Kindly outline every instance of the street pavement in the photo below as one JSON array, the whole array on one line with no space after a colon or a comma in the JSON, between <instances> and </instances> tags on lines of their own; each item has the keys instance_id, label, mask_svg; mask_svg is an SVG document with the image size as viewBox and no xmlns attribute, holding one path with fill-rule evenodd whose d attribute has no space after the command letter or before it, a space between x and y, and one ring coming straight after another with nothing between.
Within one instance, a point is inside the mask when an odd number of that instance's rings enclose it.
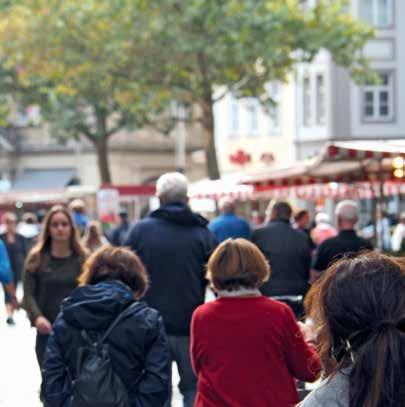
<instances>
[{"instance_id":1,"label":"street pavement","mask_svg":"<svg viewBox=\"0 0 405 407\"><path fill-rule=\"evenodd\" d=\"M6 325L5 309L1 304L0 309L0 381L1 385L0 400L0 407L42 407L38 397L38 392L40 385L40 376L34 350L35 340L35 329L31 328L24 311L20 311L15 315L16 326L10 327ZM173 391L173 400L172 407L182 407L181 398L176 385ZM177 369L173 369L173 376L176 384L178 381ZM0 303L3 304L2 294L0 296Z\"/></svg>"}]
</instances>

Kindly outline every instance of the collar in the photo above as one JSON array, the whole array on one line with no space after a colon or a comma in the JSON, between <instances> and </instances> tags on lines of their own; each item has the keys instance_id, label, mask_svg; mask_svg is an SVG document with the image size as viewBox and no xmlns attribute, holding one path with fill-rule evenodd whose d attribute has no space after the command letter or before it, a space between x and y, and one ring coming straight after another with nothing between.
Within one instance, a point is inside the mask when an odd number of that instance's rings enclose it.
<instances>
[{"instance_id":1,"label":"collar","mask_svg":"<svg viewBox=\"0 0 405 407\"><path fill-rule=\"evenodd\" d=\"M217 291L217 293L218 297L229 298L242 297L251 296L256 297L261 296L261 293L259 289L255 289L246 287L242 287L237 290L230 291L226 290L221 290Z\"/></svg>"}]
</instances>

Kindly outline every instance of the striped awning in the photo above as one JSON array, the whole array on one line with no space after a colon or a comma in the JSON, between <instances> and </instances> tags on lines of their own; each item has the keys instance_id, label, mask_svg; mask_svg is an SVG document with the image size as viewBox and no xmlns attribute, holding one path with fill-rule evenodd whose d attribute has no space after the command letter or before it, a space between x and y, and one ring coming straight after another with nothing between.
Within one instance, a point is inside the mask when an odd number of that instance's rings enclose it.
<instances>
[{"instance_id":1,"label":"striped awning","mask_svg":"<svg viewBox=\"0 0 405 407\"><path fill-rule=\"evenodd\" d=\"M368 142L345 142L328 144L319 155L311 159L299 162L294 165L247 176L242 179L243 183L254 186L254 193L258 194L273 190L281 190L294 187L314 186L315 190L317 185L334 183L347 184L362 182L372 183L392 181L403 182L394 177L392 163L394 158L399 157L405 158L405 141L383 142L370 141Z\"/></svg>"}]
</instances>

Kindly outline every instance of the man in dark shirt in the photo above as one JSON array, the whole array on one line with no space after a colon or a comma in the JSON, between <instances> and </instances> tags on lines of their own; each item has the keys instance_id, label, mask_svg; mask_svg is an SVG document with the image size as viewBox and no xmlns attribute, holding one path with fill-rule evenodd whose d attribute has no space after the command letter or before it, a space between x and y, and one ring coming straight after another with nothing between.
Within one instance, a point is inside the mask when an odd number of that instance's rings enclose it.
<instances>
[{"instance_id":1,"label":"man in dark shirt","mask_svg":"<svg viewBox=\"0 0 405 407\"><path fill-rule=\"evenodd\" d=\"M296 296L305 295L308 288L309 275L311 262L311 249L310 249L307 236L303 233L293 228L290 222L292 211L291 206L285 202L276 202L270 210L270 222L263 227L256 229L253 233L252 240L261 250L268 260L271 268L271 273L270 280L261 287L261 291L268 296Z\"/></svg>"},{"instance_id":2,"label":"man in dark shirt","mask_svg":"<svg viewBox=\"0 0 405 407\"><path fill-rule=\"evenodd\" d=\"M344 200L337 205L335 213L337 220L337 224L339 232L337 236L326 240L318 246L314 260L313 267L311 271L311 281L314 282L320 275L324 271L336 260L348 254L355 253L365 250L373 250L372 244L368 241L358 236L354 228L359 219L359 213L357 205L354 201L348 200Z\"/></svg>"}]
</instances>

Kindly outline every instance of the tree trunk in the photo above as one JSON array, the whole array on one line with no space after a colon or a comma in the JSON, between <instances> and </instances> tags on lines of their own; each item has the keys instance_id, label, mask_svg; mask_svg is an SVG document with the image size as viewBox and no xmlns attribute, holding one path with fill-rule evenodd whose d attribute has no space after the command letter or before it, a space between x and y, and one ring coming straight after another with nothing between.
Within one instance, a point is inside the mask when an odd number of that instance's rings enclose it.
<instances>
[{"instance_id":1,"label":"tree trunk","mask_svg":"<svg viewBox=\"0 0 405 407\"><path fill-rule=\"evenodd\" d=\"M214 134L214 125L213 102L211 96L209 101L208 99L202 106L203 114L203 129L204 147L206 155L206 159L207 173L210 179L220 179L220 174L217 157L215 141Z\"/></svg>"},{"instance_id":2,"label":"tree trunk","mask_svg":"<svg viewBox=\"0 0 405 407\"><path fill-rule=\"evenodd\" d=\"M94 143L96 150L97 155L97 159L101 184L111 184L112 182L109 163L108 150L108 137L105 135L99 137Z\"/></svg>"}]
</instances>

